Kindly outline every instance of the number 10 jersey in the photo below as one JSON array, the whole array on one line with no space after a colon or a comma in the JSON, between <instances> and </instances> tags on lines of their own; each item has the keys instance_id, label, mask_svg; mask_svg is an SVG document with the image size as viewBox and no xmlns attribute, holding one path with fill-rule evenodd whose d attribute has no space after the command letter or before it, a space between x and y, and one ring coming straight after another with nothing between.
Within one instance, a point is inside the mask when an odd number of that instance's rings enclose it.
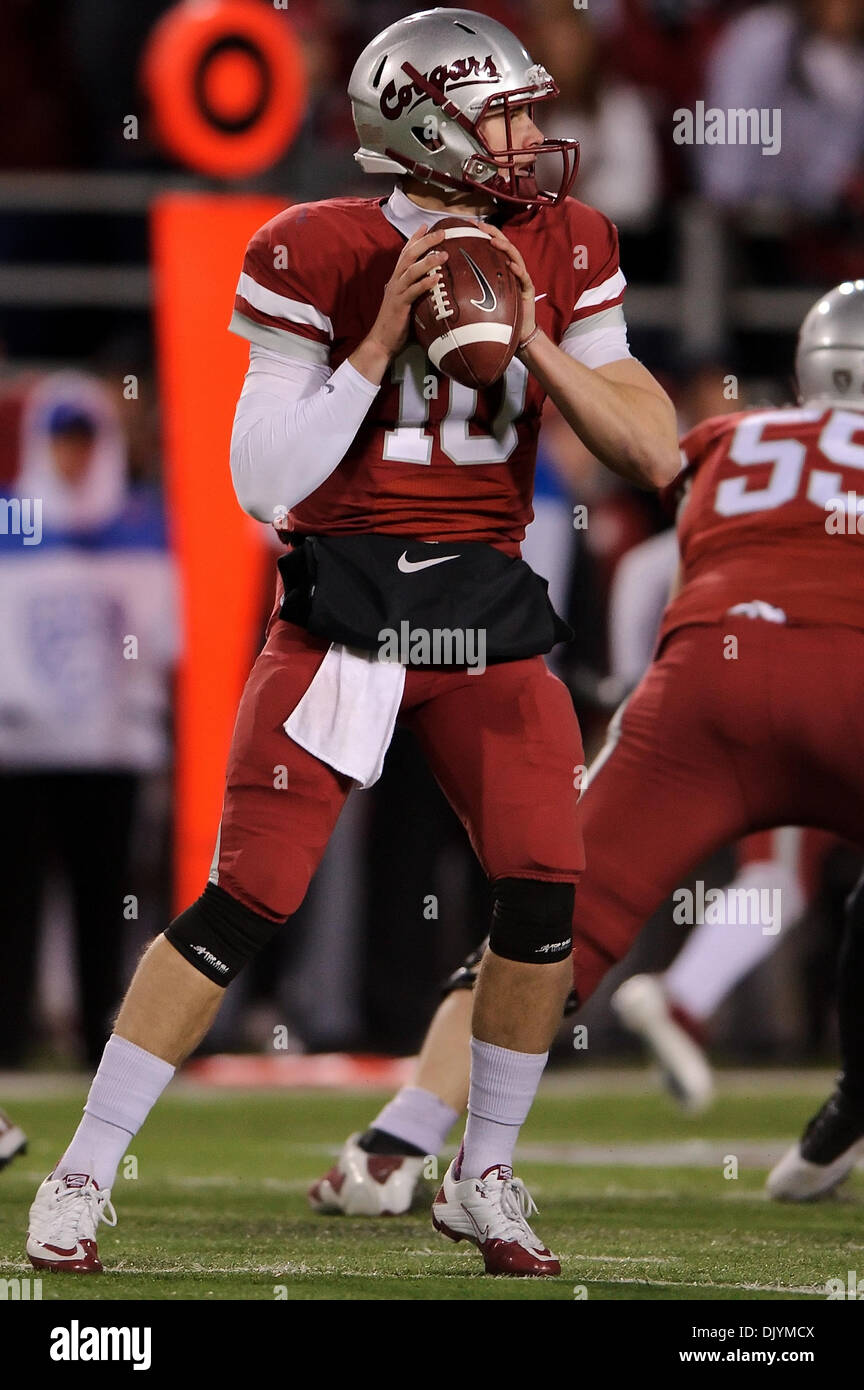
<instances>
[{"instance_id":1,"label":"number 10 jersey","mask_svg":"<svg viewBox=\"0 0 864 1390\"><path fill-rule=\"evenodd\" d=\"M474 391L435 371L422 348L411 339L395 360L350 447L330 477L291 511L292 528L300 534L379 533L410 536L427 541L484 541L515 555L532 515L533 476L544 391L516 358L502 379L486 391ZM386 285L405 243L405 236L386 216L382 198L340 198L288 208L262 227L249 242L238 289L231 329L261 346L336 369L366 337L378 314ZM537 321L550 338L574 356L592 333L623 321L624 276L619 269L617 231L603 214L571 198L557 207L531 209L508 218L503 230L523 254L537 294Z\"/></svg>"}]
</instances>

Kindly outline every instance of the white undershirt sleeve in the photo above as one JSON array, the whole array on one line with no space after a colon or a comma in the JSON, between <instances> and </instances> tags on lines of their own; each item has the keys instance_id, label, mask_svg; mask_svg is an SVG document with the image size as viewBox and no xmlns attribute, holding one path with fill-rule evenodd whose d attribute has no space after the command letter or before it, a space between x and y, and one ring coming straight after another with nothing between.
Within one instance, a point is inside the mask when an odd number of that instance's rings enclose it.
<instances>
[{"instance_id":1,"label":"white undershirt sleeve","mask_svg":"<svg viewBox=\"0 0 864 1390\"><path fill-rule=\"evenodd\" d=\"M560 346L565 353L589 368L595 369L611 362L628 358L632 356L629 348L626 323L622 309L619 304L571 324L564 333Z\"/></svg>"},{"instance_id":2,"label":"white undershirt sleeve","mask_svg":"<svg viewBox=\"0 0 864 1390\"><path fill-rule=\"evenodd\" d=\"M317 489L337 467L353 441L379 389L345 361L332 373L329 365L290 356L251 343L249 365L235 413L230 452L230 465L235 492L242 509L259 521L271 523L277 509L291 509Z\"/></svg>"}]
</instances>

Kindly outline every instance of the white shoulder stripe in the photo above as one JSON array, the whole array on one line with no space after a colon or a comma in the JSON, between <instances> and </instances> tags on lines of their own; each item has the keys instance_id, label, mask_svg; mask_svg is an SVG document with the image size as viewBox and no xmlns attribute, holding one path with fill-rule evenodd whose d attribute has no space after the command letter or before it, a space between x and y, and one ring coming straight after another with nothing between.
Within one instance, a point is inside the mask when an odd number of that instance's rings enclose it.
<instances>
[{"instance_id":1,"label":"white shoulder stripe","mask_svg":"<svg viewBox=\"0 0 864 1390\"><path fill-rule=\"evenodd\" d=\"M600 328L604 328L626 326L623 308L620 304L604 309L600 309L595 313L569 324L563 335L560 346L574 337L583 337Z\"/></svg>"},{"instance_id":2,"label":"white shoulder stripe","mask_svg":"<svg viewBox=\"0 0 864 1390\"><path fill-rule=\"evenodd\" d=\"M622 271L620 270L599 285L585 291L579 298L574 306L573 312L602 303L615 298L623 291L627 283Z\"/></svg>"},{"instance_id":3,"label":"white shoulder stripe","mask_svg":"<svg viewBox=\"0 0 864 1390\"><path fill-rule=\"evenodd\" d=\"M263 287L245 273L240 274L236 292L251 305L268 315L285 319L291 322L312 326L328 333L329 337L333 338L332 320L311 305L274 292Z\"/></svg>"},{"instance_id":4,"label":"white shoulder stripe","mask_svg":"<svg viewBox=\"0 0 864 1390\"><path fill-rule=\"evenodd\" d=\"M246 339L252 344L278 352L282 355L309 362L325 364L329 363L329 348L326 344L300 335L293 331L259 323L235 309L228 326L230 332Z\"/></svg>"}]
</instances>

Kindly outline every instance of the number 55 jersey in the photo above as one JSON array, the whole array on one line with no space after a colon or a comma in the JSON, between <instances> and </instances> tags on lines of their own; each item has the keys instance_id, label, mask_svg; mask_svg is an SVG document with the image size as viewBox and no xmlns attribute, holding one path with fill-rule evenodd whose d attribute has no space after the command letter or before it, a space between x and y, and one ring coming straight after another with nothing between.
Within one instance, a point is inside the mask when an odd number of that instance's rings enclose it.
<instances>
[{"instance_id":1,"label":"number 55 jersey","mask_svg":"<svg viewBox=\"0 0 864 1390\"><path fill-rule=\"evenodd\" d=\"M682 586L664 614L660 641L681 626L719 622L730 611L794 625L836 625L864 629L864 411L816 404L808 408L752 411L710 419L692 430L681 443L687 467L672 486L683 495L678 524Z\"/></svg>"},{"instance_id":2,"label":"number 55 jersey","mask_svg":"<svg viewBox=\"0 0 864 1390\"><path fill-rule=\"evenodd\" d=\"M683 585L664 613L658 653L642 680L611 721L605 747L591 768L582 808L587 869L580 884L574 926L574 988L584 1002L609 968L626 954L644 923L716 850L758 832L784 826L814 827L864 848L864 517L858 508L864 469L864 411L817 405L803 409L754 411L708 420L682 442L689 467L679 480L685 498L678 523ZM732 931L774 932L763 894L754 891Z\"/></svg>"},{"instance_id":3,"label":"number 55 jersey","mask_svg":"<svg viewBox=\"0 0 864 1390\"><path fill-rule=\"evenodd\" d=\"M534 465L544 391L515 357L501 381L478 393L436 372L422 348L410 339L404 350L396 356L353 441L336 470L291 512L294 531L301 534L383 533L433 541L483 541L515 556L531 516ZM423 211L397 187L389 199L340 198L290 207L262 227L248 244L230 328L254 343L320 367L318 387L369 335L405 240L425 222L430 226L448 213ZM616 228L601 213L570 198L557 207L532 209L508 218L502 229L523 254L537 294L537 323L570 355L592 368L629 356L622 307L625 282L619 267Z\"/></svg>"}]
</instances>

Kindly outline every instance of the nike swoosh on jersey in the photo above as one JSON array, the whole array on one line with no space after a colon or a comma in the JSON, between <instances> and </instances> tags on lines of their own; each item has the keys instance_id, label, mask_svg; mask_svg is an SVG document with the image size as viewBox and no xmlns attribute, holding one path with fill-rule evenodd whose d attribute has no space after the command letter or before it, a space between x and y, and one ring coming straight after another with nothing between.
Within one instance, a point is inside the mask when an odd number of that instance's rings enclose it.
<instances>
[{"instance_id":1,"label":"nike swoosh on jersey","mask_svg":"<svg viewBox=\"0 0 864 1390\"><path fill-rule=\"evenodd\" d=\"M459 557L458 555L445 556L430 559L418 562L410 562L407 558L407 550L399 558L397 565L400 572L405 573L410 573L434 566Z\"/></svg>"},{"instance_id":2,"label":"nike swoosh on jersey","mask_svg":"<svg viewBox=\"0 0 864 1390\"><path fill-rule=\"evenodd\" d=\"M497 306L497 299L493 290L485 276L473 259L464 249L460 247L461 253L471 268L477 280L483 295L483 300L471 299L469 302L482 311L493 312Z\"/></svg>"}]
</instances>

